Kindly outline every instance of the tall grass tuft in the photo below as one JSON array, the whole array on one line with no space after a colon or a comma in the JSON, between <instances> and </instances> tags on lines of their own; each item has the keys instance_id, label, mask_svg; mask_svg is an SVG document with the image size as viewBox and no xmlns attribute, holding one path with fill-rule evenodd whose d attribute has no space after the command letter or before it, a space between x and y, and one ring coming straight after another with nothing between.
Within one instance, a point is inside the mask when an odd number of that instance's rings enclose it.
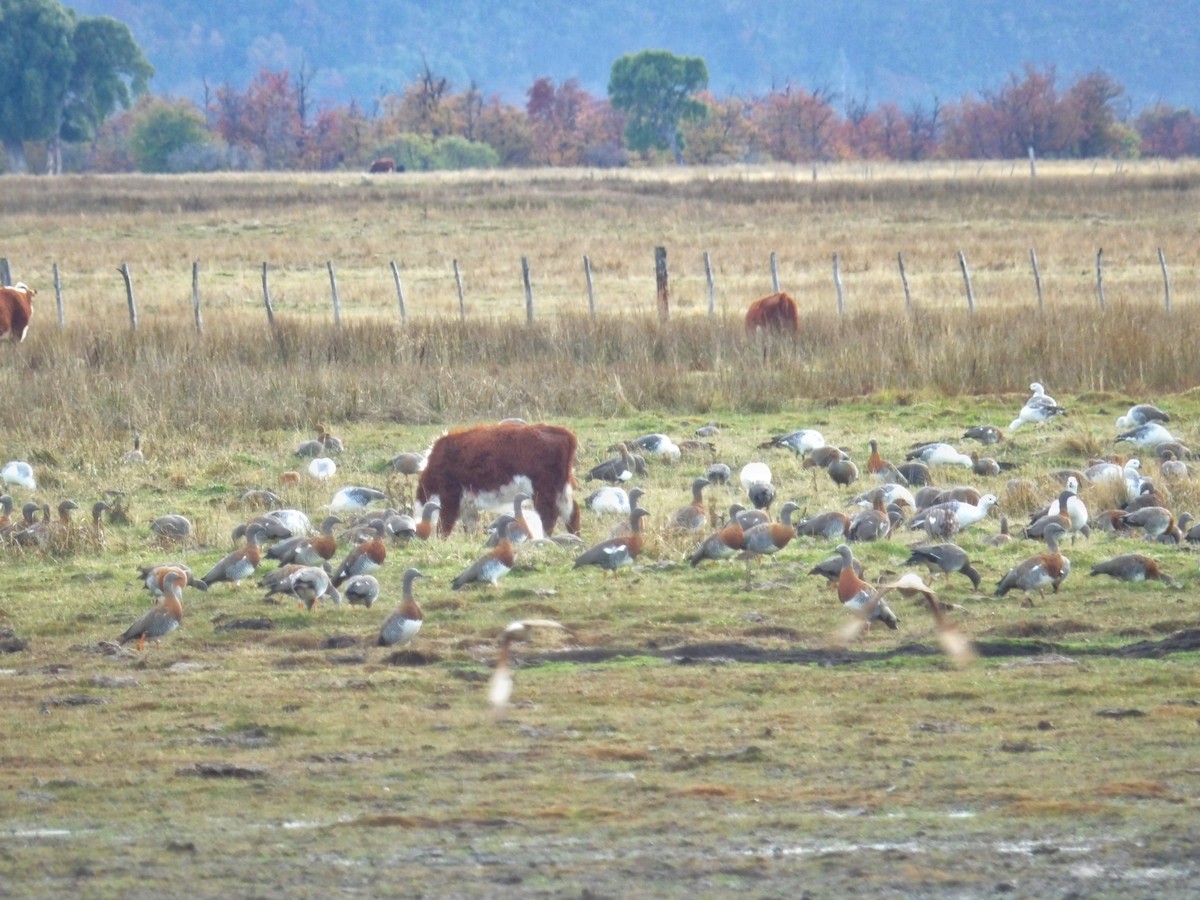
<instances>
[{"instance_id":1,"label":"tall grass tuft","mask_svg":"<svg viewBox=\"0 0 1200 900\"><path fill-rule=\"evenodd\" d=\"M272 331L261 316L228 310L199 335L184 316L160 315L134 333L118 318L60 331L42 325L22 345L3 348L0 388L15 401L0 408L0 425L10 440L48 437L68 431L83 439L104 439L139 428L213 434L240 429L307 429L316 420L448 424L498 417L607 416L662 409L704 414L720 410L778 412L803 399L842 399L883 392L942 396L1024 394L1031 379L1041 380L1057 393L1114 392L1131 397L1184 390L1200 382L1200 358L1189 351L1200 339L1200 309L1182 306L1169 315L1157 307L1114 304L1108 310L1060 308L1045 312L924 310L911 315L874 309L807 316L797 338L745 333L738 317L680 317L666 323L634 314L598 317L564 315L527 325L501 320L423 320L404 328L393 320L358 318L339 329L311 318L283 318Z\"/></svg>"}]
</instances>

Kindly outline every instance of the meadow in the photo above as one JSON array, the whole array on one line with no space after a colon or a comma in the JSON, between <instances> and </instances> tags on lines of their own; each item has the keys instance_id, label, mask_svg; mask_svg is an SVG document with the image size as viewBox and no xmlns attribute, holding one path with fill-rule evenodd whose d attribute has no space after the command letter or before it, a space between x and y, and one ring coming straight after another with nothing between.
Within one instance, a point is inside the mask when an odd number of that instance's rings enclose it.
<instances>
[{"instance_id":1,"label":"meadow","mask_svg":"<svg viewBox=\"0 0 1200 900\"><path fill-rule=\"evenodd\" d=\"M1153 401L1172 413L1171 430L1191 444L1200 407L1195 219L1200 169L1185 163L1018 167L952 165L775 170L366 177L360 175L5 179L0 247L16 278L40 289L27 342L0 348L0 448L38 471L38 492L10 487L16 502L119 499L123 514L97 538L82 521L44 549L0 548L3 709L0 878L11 896L194 894L198 896L457 895L1096 895L1185 894L1196 880L1198 672L1193 550L1095 534L1064 547L1074 569L1058 595L992 597L997 580L1039 544L985 545L1002 512L1015 527L1060 490L1050 471L1119 452L1114 421L1132 402ZM651 539L638 563L615 578L572 568L569 548L527 547L499 588L450 591L450 579L481 551L479 533L391 547L372 610L266 603L252 583L185 592L183 629L139 654L111 643L149 604L135 567L175 556L202 570L234 546L229 532L253 513L243 493L269 487L318 521L337 484L374 484L399 504L412 488L387 462L399 451L424 449L446 429L505 416L560 422L578 433L582 474L617 440L657 431L682 439L710 420L721 426L714 445L645 475ZM696 539L664 528L712 460L769 462L781 494L807 513L848 506L869 478L844 489L765 440L798 427L816 428L862 464L871 438L896 462L915 440L960 440L966 425L1010 422L1037 379L1069 410L1045 428L1024 427L987 452L1018 467L992 479L940 468L939 484L972 483L1001 497L997 514L959 537L984 576L980 592L959 575L932 581L980 658L961 669L938 653L932 620L916 603L897 600L898 631L876 627L848 647L837 638L847 614L810 570L834 545L801 537L764 564L685 562ZM572 629L519 646L513 708L496 720L484 696L501 629L523 617L553 617ZM804 314L796 340L743 333L744 305L770 289L769 254ZM318 421L347 441L334 482L279 486ZM416 642L400 652L373 646L410 564L426 619ZM1094 562L1133 550L1154 555L1182 588L1088 577ZM872 581L895 576L921 532L854 546ZM155 546L147 522L165 511L190 515L197 539L181 549ZM657 318L653 246L671 256L671 318ZM1174 510L1200 512L1200 492L1191 477L1168 484ZM707 491L712 523L745 494L734 485ZM538 315L527 325L519 259L530 259ZM119 264L132 270L141 319L130 329ZM200 262L204 332L192 323L191 264ZM1089 484L1081 494L1094 514L1117 502L1111 489ZM66 306L65 329L55 323L51 266L58 263ZM337 268L343 323L333 327L326 262ZM967 313L958 251L971 263L977 311ZM269 261L276 328L262 310L262 262ZM389 261L403 276L410 318L400 322ZM588 315L582 256L593 265L598 314ZM1036 247L1046 299L1039 311L1027 254ZM846 312L837 315L830 260L839 254ZM708 316L703 253L713 260L717 305ZM613 524L585 513L582 539L595 541ZM1158 248L1169 262L1174 305L1165 310ZM1096 300L1096 249L1104 248L1106 306ZM914 306L906 311L895 255L903 252ZM466 321L461 321L451 261L464 272ZM121 462L138 432L147 462Z\"/></svg>"}]
</instances>

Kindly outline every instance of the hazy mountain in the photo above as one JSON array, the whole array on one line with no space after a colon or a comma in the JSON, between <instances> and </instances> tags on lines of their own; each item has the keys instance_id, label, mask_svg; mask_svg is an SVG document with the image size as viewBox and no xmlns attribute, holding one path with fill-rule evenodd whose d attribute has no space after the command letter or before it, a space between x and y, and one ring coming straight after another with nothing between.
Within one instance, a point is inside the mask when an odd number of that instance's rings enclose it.
<instances>
[{"instance_id":1,"label":"hazy mountain","mask_svg":"<svg viewBox=\"0 0 1200 900\"><path fill-rule=\"evenodd\" d=\"M1200 18L1190 0L779 0L694 0L690 4L622 0L588 3L536 0L476 3L400 0L68 0L68 5L87 15L111 15L127 23L157 70L153 91L201 99L204 87L228 82L242 88L259 68L296 70L302 62L316 70L315 96L340 103L356 98L367 110L380 94L397 91L420 71L423 63L461 88L473 81L485 92L519 104L536 77L576 78L593 94L604 96L612 60L625 53L661 48L706 59L714 94L759 94L791 84L832 89L844 101L942 102L997 87L1025 62L1056 65L1063 86L1086 72L1101 68L1125 86L1134 110L1158 101L1200 109Z\"/></svg>"}]
</instances>

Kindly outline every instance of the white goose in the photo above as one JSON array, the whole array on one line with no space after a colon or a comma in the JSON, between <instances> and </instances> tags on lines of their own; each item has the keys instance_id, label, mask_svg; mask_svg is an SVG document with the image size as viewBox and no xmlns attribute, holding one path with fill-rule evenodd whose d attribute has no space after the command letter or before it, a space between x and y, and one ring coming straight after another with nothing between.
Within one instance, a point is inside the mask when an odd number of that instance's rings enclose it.
<instances>
[{"instance_id":1,"label":"white goose","mask_svg":"<svg viewBox=\"0 0 1200 900\"><path fill-rule=\"evenodd\" d=\"M998 497L989 493L982 496L977 504L960 501L950 501L932 506L918 513L909 524L911 529L923 528L946 536L950 536L985 519L991 507L998 502ZM930 525L934 525L935 529L930 529Z\"/></svg>"},{"instance_id":2,"label":"white goose","mask_svg":"<svg viewBox=\"0 0 1200 900\"><path fill-rule=\"evenodd\" d=\"M943 442L931 442L917 446L906 454L906 460L912 461L917 460L928 465L961 465L967 468L973 468L974 462L970 455L962 453L951 445Z\"/></svg>"},{"instance_id":3,"label":"white goose","mask_svg":"<svg viewBox=\"0 0 1200 900\"><path fill-rule=\"evenodd\" d=\"M636 502L633 498L635 494L639 497L643 494L640 488L634 488L627 493L622 487L608 485L594 491L585 499L585 505L598 515L620 515L628 517Z\"/></svg>"},{"instance_id":4,"label":"white goose","mask_svg":"<svg viewBox=\"0 0 1200 900\"><path fill-rule=\"evenodd\" d=\"M1130 429L1153 422L1161 422L1166 423L1170 421L1170 415L1153 404L1134 404L1126 414L1119 417L1116 421L1116 428L1121 429Z\"/></svg>"},{"instance_id":5,"label":"white goose","mask_svg":"<svg viewBox=\"0 0 1200 900\"><path fill-rule=\"evenodd\" d=\"M886 482L854 498L851 502L855 505L866 507L872 506L874 494L882 491L884 504L889 505L896 503L907 504L908 507L915 509L917 505L916 499L908 488L900 484L892 482Z\"/></svg>"},{"instance_id":6,"label":"white goose","mask_svg":"<svg viewBox=\"0 0 1200 900\"><path fill-rule=\"evenodd\" d=\"M772 474L768 465L761 462L749 462L741 470L739 476L740 481L744 490L749 491L751 486L755 484L772 484Z\"/></svg>"},{"instance_id":7,"label":"white goose","mask_svg":"<svg viewBox=\"0 0 1200 900\"><path fill-rule=\"evenodd\" d=\"M760 448L777 447L790 449L797 455L803 457L815 450L825 446L825 439L821 433L813 429L800 429L789 433L773 436L770 440L761 445Z\"/></svg>"},{"instance_id":8,"label":"white goose","mask_svg":"<svg viewBox=\"0 0 1200 900\"><path fill-rule=\"evenodd\" d=\"M1037 381L1030 384L1031 395L1009 427L1010 432L1025 424L1042 424L1057 415L1066 415L1066 410L1057 403L1054 398L1046 394L1043 385Z\"/></svg>"},{"instance_id":9,"label":"white goose","mask_svg":"<svg viewBox=\"0 0 1200 900\"><path fill-rule=\"evenodd\" d=\"M16 484L35 491L37 487L32 467L28 462L14 460L6 463L0 473L0 478L7 484Z\"/></svg>"},{"instance_id":10,"label":"white goose","mask_svg":"<svg viewBox=\"0 0 1200 900\"><path fill-rule=\"evenodd\" d=\"M320 480L326 480L332 477L336 473L337 469L336 463L331 458L325 457L318 457L311 460L307 468L309 475Z\"/></svg>"},{"instance_id":11,"label":"white goose","mask_svg":"<svg viewBox=\"0 0 1200 900\"><path fill-rule=\"evenodd\" d=\"M1176 440L1169 430L1158 422L1152 421L1133 428L1122 433L1116 438L1116 442L1129 442L1138 446L1152 449L1163 443L1172 442Z\"/></svg>"},{"instance_id":12,"label":"white goose","mask_svg":"<svg viewBox=\"0 0 1200 900\"><path fill-rule=\"evenodd\" d=\"M649 454L667 461L676 462L681 458L681 451L679 447L668 435L660 433L652 433L636 438L633 443Z\"/></svg>"}]
</instances>

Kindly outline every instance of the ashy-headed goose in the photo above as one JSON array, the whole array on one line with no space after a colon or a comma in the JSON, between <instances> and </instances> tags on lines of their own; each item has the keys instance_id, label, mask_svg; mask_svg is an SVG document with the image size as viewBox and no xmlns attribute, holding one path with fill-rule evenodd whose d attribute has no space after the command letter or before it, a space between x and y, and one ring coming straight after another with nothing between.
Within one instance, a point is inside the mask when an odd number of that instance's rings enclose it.
<instances>
[{"instance_id":1,"label":"ashy-headed goose","mask_svg":"<svg viewBox=\"0 0 1200 900\"><path fill-rule=\"evenodd\" d=\"M1143 554L1129 553L1120 555L1095 564L1090 571L1090 576L1105 575L1124 581L1137 583L1155 579L1172 587L1181 587L1178 581L1161 570L1157 561Z\"/></svg>"},{"instance_id":2,"label":"ashy-headed goose","mask_svg":"<svg viewBox=\"0 0 1200 900\"><path fill-rule=\"evenodd\" d=\"M1036 590L1043 599L1045 589L1050 586L1055 594L1071 570L1070 560L1059 552L1058 541L1065 534L1065 530L1058 522L1047 526L1044 536L1047 544L1046 552L1032 555L1009 570L997 585L996 596L1003 596L1013 589L1022 590L1026 595L1026 605L1032 605L1031 593Z\"/></svg>"}]
</instances>

